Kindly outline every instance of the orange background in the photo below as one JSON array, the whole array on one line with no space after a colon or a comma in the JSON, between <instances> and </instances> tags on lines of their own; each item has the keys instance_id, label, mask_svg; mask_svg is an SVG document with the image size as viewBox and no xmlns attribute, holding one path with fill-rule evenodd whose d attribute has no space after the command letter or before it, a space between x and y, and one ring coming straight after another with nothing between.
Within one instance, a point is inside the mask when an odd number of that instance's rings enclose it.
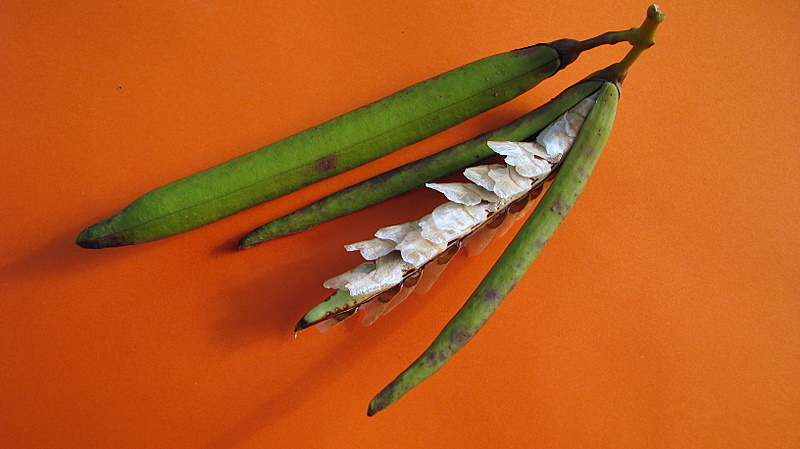
<instances>
[{"instance_id":1,"label":"orange background","mask_svg":"<svg viewBox=\"0 0 800 449\"><path fill-rule=\"evenodd\" d=\"M326 295L321 281L357 265L359 258L341 245L368 238L379 227L419 218L443 200L435 191L416 191L311 230L240 252L231 246L250 229L346 185L497 127L542 103L585 75L622 57L628 44L595 50L521 98L437 136L354 171L190 233L140 246L91 251L72 244L80 229L110 215L145 191L304 129L428 77L485 56L562 37L583 38L640 24L648 3L626 0L607 7L592 1L349 1L345 2L237 1L118 2L78 0L70 2L5 1L0 4L0 147L2 151L0 255L0 443L3 448L387 448L442 447L784 448L800 446L800 228L798 2L745 1L718 6L669 2L660 4L667 16L657 35L658 44L642 56L626 81L614 132L587 190L526 277L481 332L444 369L378 416L366 418L368 400L420 354L473 290L512 236L503 237L477 258L459 255L430 294L413 297L369 329L352 322L322 335L312 330L293 336L295 321Z\"/></svg>"}]
</instances>

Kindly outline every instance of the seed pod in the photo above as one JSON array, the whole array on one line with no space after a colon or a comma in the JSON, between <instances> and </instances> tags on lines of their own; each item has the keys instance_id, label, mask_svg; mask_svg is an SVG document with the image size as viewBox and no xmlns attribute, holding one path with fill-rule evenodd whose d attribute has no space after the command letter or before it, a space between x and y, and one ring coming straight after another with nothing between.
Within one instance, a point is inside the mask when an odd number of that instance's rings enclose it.
<instances>
[{"instance_id":1,"label":"seed pod","mask_svg":"<svg viewBox=\"0 0 800 449\"><path fill-rule=\"evenodd\" d=\"M426 185L444 194L449 201L435 208L432 213L417 221L382 228L375 233L375 238L346 246L347 250L358 251L368 262L325 282L325 287L339 289L332 296L307 313L296 327L297 331L317 323L327 323L320 328L324 331L352 314L354 310L369 307L370 313L365 314L365 323L371 323L390 308L377 307L374 303L387 302L404 287L406 278L422 277L411 289L415 293L424 293L438 276L463 242L478 233L493 234L489 229L502 227L497 218L511 221L507 217L522 210L529 200L530 192L539 189L570 148L586 116L595 103L598 93L592 93L551 123L535 136L535 142L489 141L487 147L505 157L506 165L499 164L483 165L467 168L463 173L471 183L430 183Z\"/></svg>"},{"instance_id":2,"label":"seed pod","mask_svg":"<svg viewBox=\"0 0 800 449\"><path fill-rule=\"evenodd\" d=\"M590 40L582 42L566 39L547 44L540 44L484 58L414 85L376 102L237 158L158 188L142 196L116 214L85 229L78 237L76 243L84 248L99 248L129 245L160 239L202 226L360 165L433 135L518 96L573 61L580 53L594 45L618 42L628 37L622 33L610 40Z\"/></svg>"},{"instance_id":3,"label":"seed pod","mask_svg":"<svg viewBox=\"0 0 800 449\"><path fill-rule=\"evenodd\" d=\"M356 211L405 192L418 188L425 184L496 155L486 144L487 141L518 141L527 140L580 101L598 89L602 82L587 80L575 84L550 101L509 124L422 159L412 162L339 191L294 212L265 224L243 237L238 244L241 249L250 248L269 239L305 230L324 222Z\"/></svg>"},{"instance_id":4,"label":"seed pod","mask_svg":"<svg viewBox=\"0 0 800 449\"><path fill-rule=\"evenodd\" d=\"M583 124L563 164L549 189L517 235L472 295L425 352L371 401L368 411L370 417L394 402L414 387L437 371L461 348L467 343L484 324L523 275L570 210L582 191L597 161L611 130L619 96L618 84L606 81L600 89L596 103Z\"/></svg>"}]
</instances>

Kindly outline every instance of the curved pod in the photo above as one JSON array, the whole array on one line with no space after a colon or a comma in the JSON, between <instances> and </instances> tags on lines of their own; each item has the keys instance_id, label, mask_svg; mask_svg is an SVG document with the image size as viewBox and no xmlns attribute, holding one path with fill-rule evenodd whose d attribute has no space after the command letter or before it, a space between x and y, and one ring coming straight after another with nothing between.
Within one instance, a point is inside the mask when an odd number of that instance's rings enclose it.
<instances>
[{"instance_id":1,"label":"curved pod","mask_svg":"<svg viewBox=\"0 0 800 449\"><path fill-rule=\"evenodd\" d=\"M562 166L550 187L526 222L490 271L464 305L449 322L426 351L372 400L369 406L368 415L373 415L391 404L424 380L436 372L477 333L524 274L575 203L586 183L610 134L619 98L618 83L606 82L600 89L596 105L591 110Z\"/></svg>"}]
</instances>

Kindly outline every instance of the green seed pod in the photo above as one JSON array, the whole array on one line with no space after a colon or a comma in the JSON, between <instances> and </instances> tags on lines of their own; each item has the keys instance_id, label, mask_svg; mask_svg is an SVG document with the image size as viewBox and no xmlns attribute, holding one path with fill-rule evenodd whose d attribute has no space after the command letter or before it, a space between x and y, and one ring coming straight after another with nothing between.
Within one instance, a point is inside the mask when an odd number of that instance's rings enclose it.
<instances>
[{"instance_id":1,"label":"green seed pod","mask_svg":"<svg viewBox=\"0 0 800 449\"><path fill-rule=\"evenodd\" d=\"M509 124L422 159L407 164L334 193L301 209L263 225L242 238L238 246L243 249L255 246L269 239L305 230L324 222L356 211L405 192L418 188L426 183L463 169L486 159L497 155L486 145L486 141L522 141L530 138L570 108L599 88L601 81L588 80L580 82L567 89L555 98Z\"/></svg>"},{"instance_id":2,"label":"green seed pod","mask_svg":"<svg viewBox=\"0 0 800 449\"><path fill-rule=\"evenodd\" d=\"M378 101L252 152L156 189L142 196L116 214L85 229L75 243L86 248L102 248L142 243L167 237L205 225L245 209L294 191L302 187L358 166L435 134L514 98L553 74L571 62L594 41L561 40L548 44L540 44L484 58L414 85ZM617 41L628 37L622 33Z\"/></svg>"},{"instance_id":3,"label":"green seed pod","mask_svg":"<svg viewBox=\"0 0 800 449\"><path fill-rule=\"evenodd\" d=\"M524 274L575 203L596 163L611 131L619 96L618 84L606 81L600 89L596 104L588 115L552 184L520 231L472 295L425 352L371 401L367 413L371 416L390 405L414 387L437 371L461 348L474 336Z\"/></svg>"}]
</instances>

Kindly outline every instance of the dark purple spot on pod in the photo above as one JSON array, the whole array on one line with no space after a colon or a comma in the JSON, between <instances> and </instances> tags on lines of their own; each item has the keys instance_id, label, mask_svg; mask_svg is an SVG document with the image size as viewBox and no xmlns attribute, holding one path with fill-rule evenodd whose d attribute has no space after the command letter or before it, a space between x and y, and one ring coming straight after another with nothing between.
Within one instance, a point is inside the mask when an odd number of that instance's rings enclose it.
<instances>
[{"instance_id":1,"label":"dark purple spot on pod","mask_svg":"<svg viewBox=\"0 0 800 449\"><path fill-rule=\"evenodd\" d=\"M433 366L439 365L443 363L447 360L447 356L442 353L438 351L434 351L426 354L425 359L428 365Z\"/></svg>"},{"instance_id":2,"label":"dark purple spot on pod","mask_svg":"<svg viewBox=\"0 0 800 449\"><path fill-rule=\"evenodd\" d=\"M569 211L570 211L571 207L570 203L565 202L558 198L553 203L550 210L562 216L566 216Z\"/></svg>"},{"instance_id":3,"label":"dark purple spot on pod","mask_svg":"<svg viewBox=\"0 0 800 449\"><path fill-rule=\"evenodd\" d=\"M501 298L500 294L498 293L496 289L492 288L485 292L484 297L485 301L488 303L493 303L499 301Z\"/></svg>"},{"instance_id":4,"label":"dark purple spot on pod","mask_svg":"<svg viewBox=\"0 0 800 449\"><path fill-rule=\"evenodd\" d=\"M316 160L315 165L317 170L321 172L325 172L334 169L336 165L337 160L335 155L330 155L322 157Z\"/></svg>"},{"instance_id":5,"label":"dark purple spot on pod","mask_svg":"<svg viewBox=\"0 0 800 449\"><path fill-rule=\"evenodd\" d=\"M472 338L473 334L466 326L462 325L456 328L453 332L450 337L451 344L450 348L456 350L462 347Z\"/></svg>"}]
</instances>

